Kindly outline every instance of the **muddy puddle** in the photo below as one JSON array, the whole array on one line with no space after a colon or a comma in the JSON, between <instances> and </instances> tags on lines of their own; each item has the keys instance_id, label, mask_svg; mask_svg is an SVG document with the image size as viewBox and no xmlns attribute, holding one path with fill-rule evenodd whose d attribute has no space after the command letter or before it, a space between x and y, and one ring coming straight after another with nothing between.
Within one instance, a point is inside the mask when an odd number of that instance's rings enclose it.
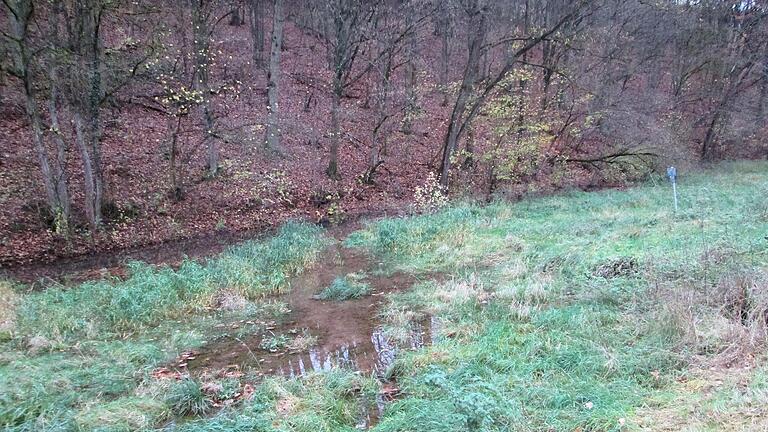
<instances>
[{"instance_id":1,"label":"muddy puddle","mask_svg":"<svg viewBox=\"0 0 768 432\"><path fill-rule=\"evenodd\" d=\"M315 265L291 280L291 292L279 299L287 304L290 311L284 319L267 328L265 332L238 338L224 337L208 344L183 360L184 367L190 374L197 375L208 372L220 374L224 371L250 371L260 375L281 375L294 378L312 372L328 371L334 368L346 368L383 377L392 365L397 354L400 350L415 349L430 344L436 323L428 319L414 326L407 337L396 342L388 338L380 325L378 313L387 293L404 290L426 278L403 273L385 273L382 265L361 251L337 245L327 249ZM356 274L369 288L368 294L356 299L344 300L318 300L317 295L337 278Z\"/></svg>"}]
</instances>

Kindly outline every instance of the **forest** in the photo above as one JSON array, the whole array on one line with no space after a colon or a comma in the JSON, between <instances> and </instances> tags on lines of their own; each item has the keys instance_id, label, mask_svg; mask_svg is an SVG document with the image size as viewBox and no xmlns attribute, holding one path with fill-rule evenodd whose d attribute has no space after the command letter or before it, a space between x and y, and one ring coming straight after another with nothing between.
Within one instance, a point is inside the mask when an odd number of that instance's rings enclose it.
<instances>
[{"instance_id":1,"label":"forest","mask_svg":"<svg viewBox=\"0 0 768 432\"><path fill-rule=\"evenodd\" d=\"M570 188L616 187L674 164L684 170L722 159L766 157L765 116L768 95L767 6L762 1L645 1L411 0L370 2L359 0L309 1L62 1L4 0L0 13L2 24L0 83L2 146L0 194L0 265L12 266L191 239L264 231L294 217L329 223L366 215L398 214L413 201L415 188L437 183L447 194L487 200L512 199Z\"/></svg>"},{"instance_id":2,"label":"forest","mask_svg":"<svg viewBox=\"0 0 768 432\"><path fill-rule=\"evenodd\" d=\"M768 423L768 1L757 0L0 0L0 430L11 432L354 432L554 432L767 431Z\"/></svg>"}]
</instances>

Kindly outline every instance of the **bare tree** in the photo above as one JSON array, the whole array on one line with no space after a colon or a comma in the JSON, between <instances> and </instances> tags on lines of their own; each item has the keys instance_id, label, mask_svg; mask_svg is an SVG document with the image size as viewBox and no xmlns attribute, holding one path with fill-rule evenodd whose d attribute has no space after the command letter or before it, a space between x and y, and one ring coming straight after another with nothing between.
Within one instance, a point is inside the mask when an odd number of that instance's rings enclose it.
<instances>
[{"instance_id":1,"label":"bare tree","mask_svg":"<svg viewBox=\"0 0 768 432\"><path fill-rule=\"evenodd\" d=\"M451 164L451 159L457 147L459 138L462 131L471 118L466 118L465 113L469 99L473 91L475 83L478 78L480 59L486 35L486 7L481 0L468 0L464 6L465 11L469 18L468 28L473 30L468 32L468 40L467 47L468 57L461 85L452 112L443 150L440 181L445 188L448 184L449 174Z\"/></svg>"},{"instance_id":2,"label":"bare tree","mask_svg":"<svg viewBox=\"0 0 768 432\"><path fill-rule=\"evenodd\" d=\"M768 13L764 11L762 6L749 2L736 6L730 2L715 2L711 5L704 3L702 11L702 21L710 24L710 30L714 36L719 39L717 57L708 62L705 69L710 79L707 91L710 96L710 109L704 120L705 130L701 145L700 155L703 160L711 161L716 158L715 142L720 129L727 123L733 109L733 104L738 96L765 78L761 73L754 73L763 58L766 46L766 33L761 30Z\"/></svg>"},{"instance_id":3,"label":"bare tree","mask_svg":"<svg viewBox=\"0 0 768 432\"><path fill-rule=\"evenodd\" d=\"M68 61L70 70L66 72L69 75L67 97L75 125L75 141L81 157L83 167L85 198L85 214L93 230L97 229L102 224L102 209L104 198L104 184L101 157L102 123L100 110L104 95L102 54L103 50L102 39L102 21L106 6L99 0L76 0L63 8L66 27L69 31L68 38Z\"/></svg>"},{"instance_id":4,"label":"bare tree","mask_svg":"<svg viewBox=\"0 0 768 432\"><path fill-rule=\"evenodd\" d=\"M406 114L403 120L403 125L402 129L405 134L411 134L413 119L418 109L417 105L416 86L417 73L416 69L417 43L417 32L409 30L405 38L405 51L406 61L405 82ZM406 29L412 29L414 20L416 19L416 11L408 7L413 5L410 3L400 7L405 9L405 25Z\"/></svg>"},{"instance_id":5,"label":"bare tree","mask_svg":"<svg viewBox=\"0 0 768 432\"><path fill-rule=\"evenodd\" d=\"M372 47L369 56L370 68L375 84L373 97L374 101L374 121L371 134L371 146L368 166L362 176L362 181L367 184L374 184L377 169L384 163L384 156L387 152L389 138L394 131L393 124L402 119L404 132L409 134L412 113L415 109L415 43L419 31L428 18L434 13L434 8L427 2L411 1L406 4L395 7L381 7L374 20L371 32ZM397 71L405 67L405 98L399 96L394 77ZM397 12L404 12L404 18Z\"/></svg>"},{"instance_id":6,"label":"bare tree","mask_svg":"<svg viewBox=\"0 0 768 432\"><path fill-rule=\"evenodd\" d=\"M329 160L326 173L332 179L340 179L338 163L339 147L342 139L340 111L342 98L347 88L356 82L368 72L370 65L365 66L362 71L354 71L355 62L365 47L368 37L368 27L373 21L376 10L376 4L362 0L334 0L326 2L320 2L314 6L320 7L323 15L320 24L324 27L315 32L322 36L327 47L329 68L332 73L332 97L330 143Z\"/></svg>"},{"instance_id":7,"label":"bare tree","mask_svg":"<svg viewBox=\"0 0 768 432\"><path fill-rule=\"evenodd\" d=\"M543 41L558 32L565 24L578 18L587 2L581 1L569 7L553 24L536 34L525 34L519 35L507 34L491 44L486 44L487 20L491 8L482 0L464 0L461 5L467 16L468 25L467 60L461 85L454 104L442 150L442 159L440 173L440 182L443 187L448 186L452 161L458 146L459 140L486 101L522 57ZM485 78L483 87L473 96L475 84L479 79L478 74L482 53L489 47L516 41L521 45L507 56L498 71Z\"/></svg>"},{"instance_id":8,"label":"bare tree","mask_svg":"<svg viewBox=\"0 0 768 432\"><path fill-rule=\"evenodd\" d=\"M201 112L204 124L207 144L207 167L209 177L216 176L219 166L219 156L218 141L214 129L214 115L210 101L211 91L209 79L211 58L210 47L210 41L212 32L210 20L213 12L209 0L190 0L192 22L194 70L193 75L193 87L203 95L203 101L200 105Z\"/></svg>"}]
</instances>

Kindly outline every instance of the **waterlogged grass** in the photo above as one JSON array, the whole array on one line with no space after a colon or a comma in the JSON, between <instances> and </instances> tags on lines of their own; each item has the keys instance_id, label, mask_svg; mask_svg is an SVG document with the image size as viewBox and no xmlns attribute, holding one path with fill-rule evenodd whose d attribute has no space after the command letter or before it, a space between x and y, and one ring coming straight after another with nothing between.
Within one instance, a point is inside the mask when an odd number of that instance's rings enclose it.
<instances>
[{"instance_id":1,"label":"waterlogged grass","mask_svg":"<svg viewBox=\"0 0 768 432\"><path fill-rule=\"evenodd\" d=\"M249 299L263 297L287 290L288 276L299 272L314 260L327 241L320 236L319 228L312 225L291 223L284 226L276 236L265 242L248 242L231 248L220 256L207 262L184 261L177 270L166 267L157 268L143 263L132 263L129 267L129 277L125 280L103 280L88 282L73 288L50 288L41 293L26 295L17 308L17 324L22 334L37 334L52 340L69 341L73 338L90 337L128 333L164 320L173 320L202 311L212 303L216 294L225 289L229 292L235 291Z\"/></svg>"},{"instance_id":2,"label":"waterlogged grass","mask_svg":"<svg viewBox=\"0 0 768 432\"><path fill-rule=\"evenodd\" d=\"M284 309L262 298L288 289L288 276L302 271L313 262L329 241L316 226L292 223L284 226L276 236L263 242L249 242L233 247L218 257L203 263L186 261L176 270L167 267L157 268L139 263L131 264L129 278L89 282L73 287L52 287L43 292L19 294L4 283L0 288L4 336L0 351L0 427L9 431L127 431L152 429L176 415L204 413L209 396L193 392L192 385L171 386L173 379L156 379L151 376L153 369L175 357L181 352L200 346L222 331L218 323L277 319ZM236 310L218 310L217 304L224 293L226 298L240 296L242 305Z\"/></svg>"},{"instance_id":3,"label":"waterlogged grass","mask_svg":"<svg viewBox=\"0 0 768 432\"><path fill-rule=\"evenodd\" d=\"M379 384L375 379L364 377L348 371L339 370L319 375L311 375L303 380L276 378L267 379L258 389L251 399L241 408L235 411L224 413L211 419L203 419L178 425L172 431L187 432L260 431L284 431L307 432L354 431L361 417L365 415L367 410L374 406Z\"/></svg>"},{"instance_id":4,"label":"waterlogged grass","mask_svg":"<svg viewBox=\"0 0 768 432\"><path fill-rule=\"evenodd\" d=\"M404 341L429 321L434 343L422 349L400 353L389 374L401 391L371 429L378 431L507 431L764 430L768 425L768 373L764 362L768 290L768 163L731 163L680 178L680 211L673 211L670 186L660 179L637 188L587 193L578 191L511 204L457 205L434 214L376 221L347 238L346 245L367 249L392 269L425 274L446 273L439 281L422 282L406 291L390 294L379 316L387 336ZM18 290L0 290L3 321L11 340L0 345L0 425L11 431L97 430L236 431L353 431L374 407L381 384L375 379L344 369L300 379L269 378L249 389L250 397L235 406L211 414L210 405L246 389L250 376L211 382L209 376L181 382L150 377L154 367L180 351L203 344L225 320L253 320L278 314L282 307L262 305L260 298L286 290L288 275L302 270L326 243L316 228L292 224L273 240L234 249L204 264L185 263L178 271L137 266L128 280L89 283L73 289L21 295ZM230 312L209 312L219 302Z\"/></svg>"}]
</instances>

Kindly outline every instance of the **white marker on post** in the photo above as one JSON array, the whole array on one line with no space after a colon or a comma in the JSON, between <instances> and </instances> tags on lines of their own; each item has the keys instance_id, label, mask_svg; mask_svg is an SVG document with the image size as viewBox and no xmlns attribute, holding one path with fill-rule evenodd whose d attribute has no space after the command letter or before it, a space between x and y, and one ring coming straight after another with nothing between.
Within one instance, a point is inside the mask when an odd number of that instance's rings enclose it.
<instances>
[{"instance_id":1,"label":"white marker on post","mask_svg":"<svg viewBox=\"0 0 768 432\"><path fill-rule=\"evenodd\" d=\"M670 166L667 170L667 175L671 182L673 190L674 200L674 205L675 211L678 211L678 200L676 188L676 175L677 177L676 169L674 166Z\"/></svg>"}]
</instances>

